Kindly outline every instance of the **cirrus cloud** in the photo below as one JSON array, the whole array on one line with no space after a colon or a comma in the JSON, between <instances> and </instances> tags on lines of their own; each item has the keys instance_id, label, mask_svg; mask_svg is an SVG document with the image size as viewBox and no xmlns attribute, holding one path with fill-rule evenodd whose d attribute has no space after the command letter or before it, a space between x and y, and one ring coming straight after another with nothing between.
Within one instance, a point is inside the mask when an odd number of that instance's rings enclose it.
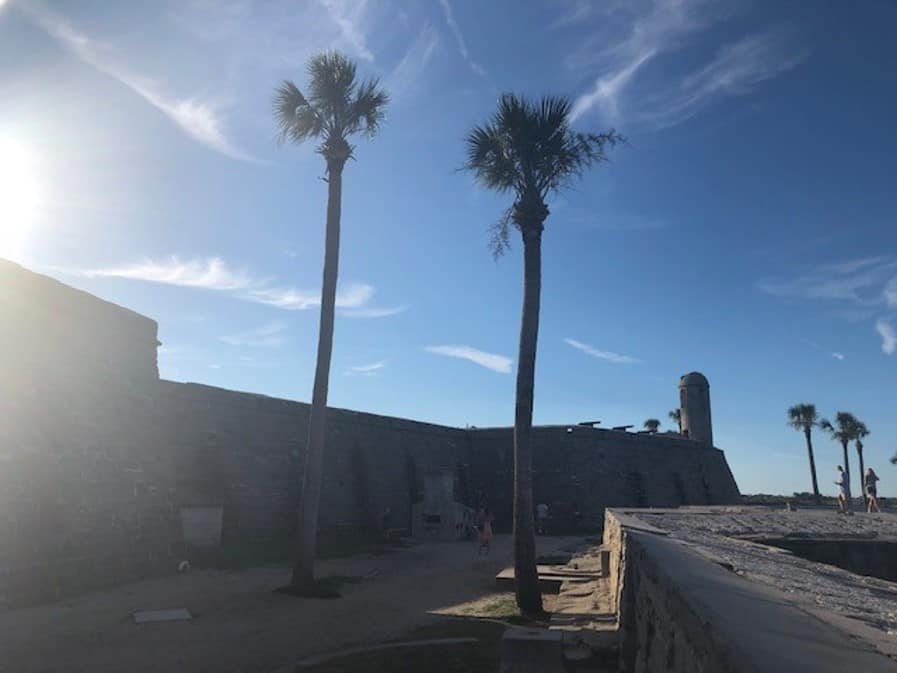
<instances>
[{"instance_id":1,"label":"cirrus cloud","mask_svg":"<svg viewBox=\"0 0 897 673\"><path fill-rule=\"evenodd\" d=\"M424 350L431 353L470 361L480 366L496 372L506 374L511 372L512 360L506 356L485 352L467 345L438 345L425 347Z\"/></svg>"},{"instance_id":2,"label":"cirrus cloud","mask_svg":"<svg viewBox=\"0 0 897 673\"><path fill-rule=\"evenodd\" d=\"M623 355L613 352L600 350L588 344L569 338L564 338L565 343L576 349L593 357L617 364L633 364L640 363L643 361L627 355Z\"/></svg>"}]
</instances>

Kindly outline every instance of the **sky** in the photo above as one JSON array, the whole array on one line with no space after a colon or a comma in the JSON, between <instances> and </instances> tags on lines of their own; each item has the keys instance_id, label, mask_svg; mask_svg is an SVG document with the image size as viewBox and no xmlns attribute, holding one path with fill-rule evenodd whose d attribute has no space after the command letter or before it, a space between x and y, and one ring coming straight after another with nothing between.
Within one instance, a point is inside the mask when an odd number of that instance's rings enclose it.
<instances>
[{"instance_id":1,"label":"sky","mask_svg":"<svg viewBox=\"0 0 897 673\"><path fill-rule=\"evenodd\" d=\"M824 416L850 410L867 423L866 464L877 468L883 495L897 496L897 469L886 460L897 451L897 184L896 4L890 1L818 2L617 1L431 0L424 2L313 0L186 0L131 3L0 1L0 255L158 320L161 376L306 401L310 398L316 345L326 197L323 162L312 146L276 145L272 93L284 78L305 86L305 63L314 53L336 48L357 61L361 77L378 77L392 97L380 135L360 140L344 175L340 284L329 404L456 426L511 426L522 285L521 244L496 262L488 250L489 229L511 201L483 190L462 170L465 132L490 115L501 92L568 95L578 131L617 129L629 139L571 189L551 198L543 245L543 289L534 420L543 425L601 419L603 426L635 424L656 416L668 430L680 375L698 369L710 380L715 444L724 450L742 492L788 493L810 489L804 437L785 425L789 405L812 401ZM817 432L815 446L821 487L833 495L840 446Z\"/></svg>"}]
</instances>

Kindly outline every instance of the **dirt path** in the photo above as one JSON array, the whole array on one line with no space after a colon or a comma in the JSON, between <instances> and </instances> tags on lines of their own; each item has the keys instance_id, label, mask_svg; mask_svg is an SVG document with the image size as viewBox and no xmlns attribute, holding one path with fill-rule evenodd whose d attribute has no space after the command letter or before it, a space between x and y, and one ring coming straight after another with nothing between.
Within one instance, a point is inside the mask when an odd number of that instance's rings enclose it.
<instances>
[{"instance_id":1,"label":"dirt path","mask_svg":"<svg viewBox=\"0 0 897 673\"><path fill-rule=\"evenodd\" d=\"M237 572L193 571L188 574L131 584L51 605L0 612L0 673L173 673L267 673L309 656L399 638L415 627L440 619L429 612L494 593L494 574L512 560L510 536L496 536L491 557L478 557L473 543L424 543L381 556L360 556L322 562L318 573L365 579L344 586L341 600L298 599L271 592L289 579L284 569L262 568ZM136 609L156 609L186 606L194 616L193 621L134 625L129 615ZM540 554L575 544L580 539L559 537L538 539Z\"/></svg>"}]
</instances>

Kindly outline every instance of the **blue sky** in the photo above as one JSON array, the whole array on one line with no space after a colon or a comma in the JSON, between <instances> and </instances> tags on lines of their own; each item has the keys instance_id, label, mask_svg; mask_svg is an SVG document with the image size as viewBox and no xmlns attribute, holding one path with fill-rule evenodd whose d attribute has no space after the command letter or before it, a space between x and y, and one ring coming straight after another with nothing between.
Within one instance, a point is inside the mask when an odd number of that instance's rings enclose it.
<instances>
[{"instance_id":1,"label":"blue sky","mask_svg":"<svg viewBox=\"0 0 897 673\"><path fill-rule=\"evenodd\" d=\"M577 128L621 131L630 141L571 191L553 199L544 242L543 291L535 413L538 424L600 419L608 426L662 418L676 405L678 376L699 369L710 379L716 444L724 449L743 492L786 492L809 489L803 437L785 426L785 409L794 402L813 401L824 415L851 410L870 426L866 462L879 470L884 495L897 495L897 470L886 461L897 449L894 387L897 370L897 99L891 86L897 66L897 7L890 2L830 3L671 2L547 2L434 0L426 3L313 1L41 2L0 1L0 205L0 254L152 317L160 322L162 376L307 401L312 386L326 193L322 161L311 146L277 148L271 112L272 89L285 77L303 86L306 59L322 49L338 48L357 60L362 74L379 76L394 97L380 137L358 143L357 158L345 171L340 295L329 401L337 406L456 425L509 425L513 417L513 384L521 295L520 245L496 264L487 250L488 228L508 205L508 198L485 193L461 172L464 131L490 114L501 91L566 94L574 100ZM816 441L821 483L831 493L840 448L820 434Z\"/></svg>"}]
</instances>

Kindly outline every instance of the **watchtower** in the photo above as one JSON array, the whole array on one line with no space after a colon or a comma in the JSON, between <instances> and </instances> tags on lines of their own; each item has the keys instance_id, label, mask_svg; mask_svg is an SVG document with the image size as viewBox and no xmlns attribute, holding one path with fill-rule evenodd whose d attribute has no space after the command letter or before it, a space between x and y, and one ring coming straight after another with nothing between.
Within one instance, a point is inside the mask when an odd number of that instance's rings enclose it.
<instances>
[{"instance_id":1,"label":"watchtower","mask_svg":"<svg viewBox=\"0 0 897 673\"><path fill-rule=\"evenodd\" d=\"M713 445L711 411L709 392L709 383L706 377L698 372L692 372L681 377L679 382L680 396L681 431L691 439Z\"/></svg>"}]
</instances>

